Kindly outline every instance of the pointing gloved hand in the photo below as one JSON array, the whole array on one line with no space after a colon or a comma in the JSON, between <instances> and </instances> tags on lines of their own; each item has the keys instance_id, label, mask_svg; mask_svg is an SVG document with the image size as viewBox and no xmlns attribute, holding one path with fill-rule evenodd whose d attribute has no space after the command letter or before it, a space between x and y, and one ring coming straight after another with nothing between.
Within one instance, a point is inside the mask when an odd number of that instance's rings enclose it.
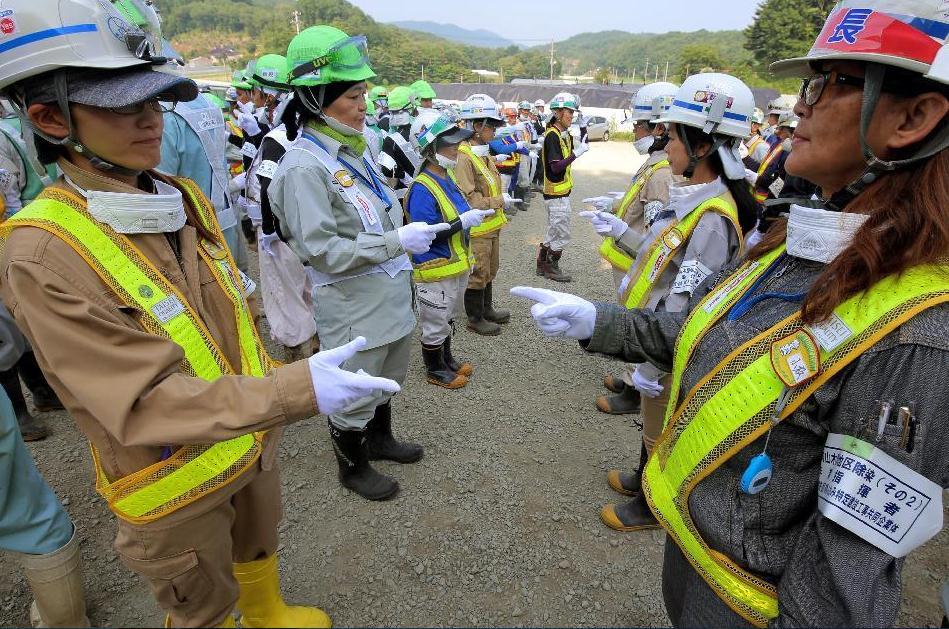
<instances>
[{"instance_id":1,"label":"pointing gloved hand","mask_svg":"<svg viewBox=\"0 0 949 629\"><path fill-rule=\"evenodd\" d=\"M498 163L502 163L511 157L507 154L505 154L501 153L503 154L498 154L494 156L494 160Z\"/></svg>"},{"instance_id":2,"label":"pointing gloved hand","mask_svg":"<svg viewBox=\"0 0 949 629\"><path fill-rule=\"evenodd\" d=\"M485 220L495 214L495 210L488 210L470 209L460 215L460 219L463 229L467 230L481 225Z\"/></svg>"},{"instance_id":3,"label":"pointing gloved hand","mask_svg":"<svg viewBox=\"0 0 949 629\"><path fill-rule=\"evenodd\" d=\"M629 227L622 219L611 213L603 211L584 211L579 213L579 215L589 220L597 233L603 237L611 237L615 239L619 238L627 231Z\"/></svg>"},{"instance_id":4,"label":"pointing gloved hand","mask_svg":"<svg viewBox=\"0 0 949 629\"><path fill-rule=\"evenodd\" d=\"M371 376L361 369L354 373L340 368L341 365L351 358L368 344L365 337L359 336L349 343L333 349L319 352L308 359L310 373L319 412L328 415L337 413L360 399L381 391L396 393L400 391L399 383L389 379Z\"/></svg>"},{"instance_id":5,"label":"pointing gloved hand","mask_svg":"<svg viewBox=\"0 0 949 629\"><path fill-rule=\"evenodd\" d=\"M247 114L253 114L256 108L252 101L245 102L238 102L237 106L240 112Z\"/></svg>"},{"instance_id":6,"label":"pointing gloved hand","mask_svg":"<svg viewBox=\"0 0 949 629\"><path fill-rule=\"evenodd\" d=\"M531 313L538 327L544 335L550 337L563 336L579 340L585 340L592 337L596 320L596 308L592 303L570 294L532 287L515 287L510 290L512 295L537 301L531 308Z\"/></svg>"},{"instance_id":7,"label":"pointing gloved hand","mask_svg":"<svg viewBox=\"0 0 949 629\"><path fill-rule=\"evenodd\" d=\"M405 251L411 254L423 254L429 251L432 243L439 232L449 229L450 227L448 223L440 223L432 225L424 222L413 222L397 229L397 231L400 243Z\"/></svg>"},{"instance_id":8,"label":"pointing gloved hand","mask_svg":"<svg viewBox=\"0 0 949 629\"><path fill-rule=\"evenodd\" d=\"M504 205L504 209L510 209L513 204L524 202L520 199L515 198L506 193L502 193Z\"/></svg>"},{"instance_id":9,"label":"pointing gloved hand","mask_svg":"<svg viewBox=\"0 0 949 629\"><path fill-rule=\"evenodd\" d=\"M520 140L516 142L516 148L519 149L525 149L529 146L528 142L527 142L523 140Z\"/></svg>"},{"instance_id":10,"label":"pointing gloved hand","mask_svg":"<svg viewBox=\"0 0 949 629\"><path fill-rule=\"evenodd\" d=\"M588 151L589 147L588 143L582 141L574 150L574 155L578 158Z\"/></svg>"},{"instance_id":11,"label":"pointing gloved hand","mask_svg":"<svg viewBox=\"0 0 949 629\"><path fill-rule=\"evenodd\" d=\"M749 184L753 186L756 184L758 177L758 173L752 170L745 168L745 179Z\"/></svg>"},{"instance_id":12,"label":"pointing gloved hand","mask_svg":"<svg viewBox=\"0 0 949 629\"><path fill-rule=\"evenodd\" d=\"M258 239L260 249L272 257L273 253L271 248L273 243L280 239L276 232L275 232L270 234L262 233Z\"/></svg>"},{"instance_id":13,"label":"pointing gloved hand","mask_svg":"<svg viewBox=\"0 0 949 629\"><path fill-rule=\"evenodd\" d=\"M654 398L658 397L662 394L664 387L658 381L654 381L647 378L640 374L640 372L637 368L632 377L633 387L643 395L650 398Z\"/></svg>"}]
</instances>

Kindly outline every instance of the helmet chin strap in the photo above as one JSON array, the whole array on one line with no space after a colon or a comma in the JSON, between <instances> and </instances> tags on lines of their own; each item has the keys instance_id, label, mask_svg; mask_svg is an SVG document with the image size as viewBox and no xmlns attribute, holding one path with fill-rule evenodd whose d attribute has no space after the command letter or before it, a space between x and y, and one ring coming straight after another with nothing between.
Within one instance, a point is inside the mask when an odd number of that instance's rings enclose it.
<instances>
[{"instance_id":1,"label":"helmet chin strap","mask_svg":"<svg viewBox=\"0 0 949 629\"><path fill-rule=\"evenodd\" d=\"M68 99L68 79L65 71L58 71L54 77L54 83L58 106L65 118L69 134L66 138L55 138L37 130L34 125L33 131L44 139L54 144L64 146L71 149L87 158L93 167L107 174L115 174L123 176L139 176L142 171L138 169L130 169L106 160L102 158L78 141L74 136L74 129Z\"/></svg>"},{"instance_id":2,"label":"helmet chin strap","mask_svg":"<svg viewBox=\"0 0 949 629\"><path fill-rule=\"evenodd\" d=\"M889 161L877 158L867 141L867 136L874 112L880 100L887 69L884 65L869 63L866 67L864 90L861 111L860 134L861 148L866 164L864 172L856 179L844 188L825 200L825 208L834 211L841 211L871 184L886 174L927 159L945 149L949 144L949 125L945 123L922 144L913 155L906 159Z\"/></svg>"},{"instance_id":3,"label":"helmet chin strap","mask_svg":"<svg viewBox=\"0 0 949 629\"><path fill-rule=\"evenodd\" d=\"M685 125L677 122L676 127L678 137L685 147L689 160L688 165L682 176L690 180L694 175L695 168L699 161L706 158L716 152L725 142L725 138L713 136L713 144L709 151L703 156L696 155L685 131Z\"/></svg>"}]
</instances>

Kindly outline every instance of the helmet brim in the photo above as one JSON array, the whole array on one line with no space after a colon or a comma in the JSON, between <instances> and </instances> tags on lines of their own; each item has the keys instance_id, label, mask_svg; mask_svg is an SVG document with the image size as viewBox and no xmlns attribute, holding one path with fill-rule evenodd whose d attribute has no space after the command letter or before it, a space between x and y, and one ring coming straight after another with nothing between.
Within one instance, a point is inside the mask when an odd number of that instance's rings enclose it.
<instances>
[{"instance_id":1,"label":"helmet brim","mask_svg":"<svg viewBox=\"0 0 949 629\"><path fill-rule=\"evenodd\" d=\"M814 72L812 64L830 61L853 61L868 62L900 68L925 75L929 72L930 66L924 63L896 56L874 53L848 53L826 52L803 57L792 58L775 62L770 67L771 73L780 78L805 78Z\"/></svg>"},{"instance_id":2,"label":"helmet brim","mask_svg":"<svg viewBox=\"0 0 949 629\"><path fill-rule=\"evenodd\" d=\"M68 80L68 100L74 103L103 108L124 107L159 97L171 101L192 101L198 97L199 89L196 83L189 78L147 68L137 68L121 72L96 70L85 73L73 73Z\"/></svg>"},{"instance_id":3,"label":"helmet brim","mask_svg":"<svg viewBox=\"0 0 949 629\"><path fill-rule=\"evenodd\" d=\"M441 144L459 144L464 141L469 139L473 134L472 130L458 127L454 130L442 134L437 137L437 141Z\"/></svg>"}]
</instances>

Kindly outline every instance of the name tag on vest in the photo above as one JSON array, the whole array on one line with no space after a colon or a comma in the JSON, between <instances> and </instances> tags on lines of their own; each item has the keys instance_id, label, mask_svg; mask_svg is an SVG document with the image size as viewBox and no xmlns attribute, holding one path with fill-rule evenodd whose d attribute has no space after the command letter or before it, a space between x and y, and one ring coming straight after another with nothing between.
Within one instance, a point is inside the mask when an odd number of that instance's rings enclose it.
<instances>
[{"instance_id":1,"label":"name tag on vest","mask_svg":"<svg viewBox=\"0 0 949 629\"><path fill-rule=\"evenodd\" d=\"M152 306L151 309L152 314L163 324L168 322L185 311L185 308L181 301L174 295L169 295Z\"/></svg>"},{"instance_id":2,"label":"name tag on vest","mask_svg":"<svg viewBox=\"0 0 949 629\"><path fill-rule=\"evenodd\" d=\"M818 487L819 509L824 516L885 552L895 557L903 557L932 538L943 528L942 487L903 464L871 444L851 436L831 433L825 444Z\"/></svg>"},{"instance_id":3,"label":"name tag on vest","mask_svg":"<svg viewBox=\"0 0 949 629\"><path fill-rule=\"evenodd\" d=\"M241 151L242 155L252 159L257 156L258 149L253 144L249 142L245 142L242 146Z\"/></svg>"}]
</instances>

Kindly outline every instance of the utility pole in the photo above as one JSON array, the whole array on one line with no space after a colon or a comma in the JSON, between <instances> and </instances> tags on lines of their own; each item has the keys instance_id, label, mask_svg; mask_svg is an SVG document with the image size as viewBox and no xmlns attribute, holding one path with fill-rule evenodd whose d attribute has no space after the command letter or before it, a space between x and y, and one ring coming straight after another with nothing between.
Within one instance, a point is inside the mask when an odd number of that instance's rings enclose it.
<instances>
[{"instance_id":1,"label":"utility pole","mask_svg":"<svg viewBox=\"0 0 949 629\"><path fill-rule=\"evenodd\" d=\"M649 72L648 67L649 59L647 58L646 57L645 64L645 65L643 73L643 80L644 86L648 81Z\"/></svg>"},{"instance_id":2,"label":"utility pole","mask_svg":"<svg viewBox=\"0 0 949 629\"><path fill-rule=\"evenodd\" d=\"M555 41L551 40L550 47L550 59L549 61L550 65L550 80L553 81L554 77L554 42Z\"/></svg>"},{"instance_id":3,"label":"utility pole","mask_svg":"<svg viewBox=\"0 0 949 629\"><path fill-rule=\"evenodd\" d=\"M659 68L659 64L657 63L655 70L655 77L654 82L658 82Z\"/></svg>"},{"instance_id":4,"label":"utility pole","mask_svg":"<svg viewBox=\"0 0 949 629\"><path fill-rule=\"evenodd\" d=\"M292 17L296 32L296 34L299 34L301 30L300 20L301 16L301 12L298 10L294 10L292 13Z\"/></svg>"},{"instance_id":5,"label":"utility pole","mask_svg":"<svg viewBox=\"0 0 949 629\"><path fill-rule=\"evenodd\" d=\"M664 79L662 80L666 81L668 80L669 68L670 62L671 61L667 60L666 66L664 74Z\"/></svg>"},{"instance_id":6,"label":"utility pole","mask_svg":"<svg viewBox=\"0 0 949 629\"><path fill-rule=\"evenodd\" d=\"M421 79L424 80L425 80L425 70L424 63L422 63L421 66Z\"/></svg>"}]
</instances>

